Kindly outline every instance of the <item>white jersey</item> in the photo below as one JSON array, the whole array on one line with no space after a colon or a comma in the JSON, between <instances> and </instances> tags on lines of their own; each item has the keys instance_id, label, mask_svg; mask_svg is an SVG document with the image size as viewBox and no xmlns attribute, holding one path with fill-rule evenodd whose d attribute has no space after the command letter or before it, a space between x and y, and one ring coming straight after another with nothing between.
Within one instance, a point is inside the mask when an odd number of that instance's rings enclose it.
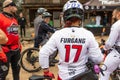
<instances>
[{"instance_id":1,"label":"white jersey","mask_svg":"<svg viewBox=\"0 0 120 80\"><path fill-rule=\"evenodd\" d=\"M58 66L59 70L59 75L61 79L62 77L62 80L67 80L76 75L83 72L87 69L85 63L86 65L86 63L88 59L88 57L94 61L96 63L98 63L102 61L103 57L103 56L98 46L98 44L95 39L92 33L89 31L83 28L72 27L70 28L64 28L60 30L55 32L46 44L40 49L39 56L39 61L42 68L48 68L49 66L49 55L50 55L55 51L58 49L59 57L59 62Z\"/></svg>"},{"instance_id":2,"label":"white jersey","mask_svg":"<svg viewBox=\"0 0 120 80\"><path fill-rule=\"evenodd\" d=\"M110 34L108 40L107 40L105 45L105 49L109 50L110 49L115 45L120 46L120 20L119 20L112 25Z\"/></svg>"},{"instance_id":3,"label":"white jersey","mask_svg":"<svg viewBox=\"0 0 120 80\"><path fill-rule=\"evenodd\" d=\"M114 47L111 52L110 50L109 56L108 54L107 57L105 59L104 64L105 64L107 68L108 69L104 71L105 76L104 74L104 77L101 73L100 75L100 79L98 80L109 80L109 77L112 72L116 69L117 69L117 68L120 64L120 54ZM114 45L119 46L120 46L120 20L117 21L112 25L109 37L105 44L105 49L107 50L111 49ZM102 68L104 69L104 65Z\"/></svg>"}]
</instances>

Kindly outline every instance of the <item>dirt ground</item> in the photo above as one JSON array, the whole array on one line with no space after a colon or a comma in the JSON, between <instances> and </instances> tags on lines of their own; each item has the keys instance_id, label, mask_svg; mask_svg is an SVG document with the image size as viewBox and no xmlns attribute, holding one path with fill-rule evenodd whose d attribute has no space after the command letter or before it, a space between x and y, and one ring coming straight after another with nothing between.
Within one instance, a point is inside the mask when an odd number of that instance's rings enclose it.
<instances>
[{"instance_id":1,"label":"dirt ground","mask_svg":"<svg viewBox=\"0 0 120 80\"><path fill-rule=\"evenodd\" d=\"M42 73L43 75L42 70L38 72L33 73L29 73L24 70L21 68L20 75L20 80L29 80L29 77L36 74L37 75L42 75ZM52 71L55 75L55 79L53 80L57 80L57 71L58 73L57 63L56 66L52 67L50 67L50 71ZM25 45L24 45L22 50L26 49L26 48L34 46L33 45L33 43L30 43L24 42ZM10 67L10 70L6 80L13 80L12 76L12 72ZM105 39L105 41L108 37L109 36L99 37L101 36L96 36L97 41L100 42L101 38ZM32 33L28 33L26 34L31 34ZM27 36L29 37L31 35Z\"/></svg>"}]
</instances>

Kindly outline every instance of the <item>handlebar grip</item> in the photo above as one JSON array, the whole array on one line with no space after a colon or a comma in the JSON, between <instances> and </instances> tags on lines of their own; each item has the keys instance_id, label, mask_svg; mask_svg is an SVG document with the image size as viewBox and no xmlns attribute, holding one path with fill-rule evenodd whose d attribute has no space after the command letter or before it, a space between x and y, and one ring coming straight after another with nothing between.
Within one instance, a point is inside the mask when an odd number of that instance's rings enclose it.
<instances>
[{"instance_id":1,"label":"handlebar grip","mask_svg":"<svg viewBox=\"0 0 120 80\"><path fill-rule=\"evenodd\" d=\"M38 75L33 75L29 77L29 80L47 80L45 79L49 80L52 80L52 78L50 77Z\"/></svg>"}]
</instances>

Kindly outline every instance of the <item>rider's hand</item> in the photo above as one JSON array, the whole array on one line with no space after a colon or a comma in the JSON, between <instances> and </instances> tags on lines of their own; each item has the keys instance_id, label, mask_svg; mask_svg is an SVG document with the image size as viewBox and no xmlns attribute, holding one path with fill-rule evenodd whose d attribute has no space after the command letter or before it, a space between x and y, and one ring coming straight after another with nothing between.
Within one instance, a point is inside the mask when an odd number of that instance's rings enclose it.
<instances>
[{"instance_id":1,"label":"rider's hand","mask_svg":"<svg viewBox=\"0 0 120 80\"><path fill-rule=\"evenodd\" d=\"M102 61L104 61L109 52L110 51L106 49L105 46L104 46L102 50L101 50L104 56L104 60Z\"/></svg>"},{"instance_id":2,"label":"rider's hand","mask_svg":"<svg viewBox=\"0 0 120 80\"><path fill-rule=\"evenodd\" d=\"M46 71L44 71L44 76L49 76L47 77L55 78L53 73L48 70Z\"/></svg>"},{"instance_id":3,"label":"rider's hand","mask_svg":"<svg viewBox=\"0 0 120 80\"><path fill-rule=\"evenodd\" d=\"M7 58L5 53L1 50L0 53L0 61L5 62L7 62Z\"/></svg>"}]
</instances>

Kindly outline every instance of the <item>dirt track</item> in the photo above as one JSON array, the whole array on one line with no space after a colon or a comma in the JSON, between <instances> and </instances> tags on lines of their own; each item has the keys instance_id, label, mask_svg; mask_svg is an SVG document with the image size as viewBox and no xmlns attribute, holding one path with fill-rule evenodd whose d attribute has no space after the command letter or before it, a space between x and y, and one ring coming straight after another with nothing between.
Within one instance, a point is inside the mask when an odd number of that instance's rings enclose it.
<instances>
[{"instance_id":1,"label":"dirt track","mask_svg":"<svg viewBox=\"0 0 120 80\"><path fill-rule=\"evenodd\" d=\"M20 80L30 80L28 78L32 75L36 74L39 75L43 74L42 71L42 70L38 72L34 73L29 73L25 71L21 68L20 76ZM50 69L55 75L56 79L53 80L57 80L57 71L58 73L57 63L55 67L50 67ZM12 76L11 67L10 70L6 80L13 80ZM34 45L32 44L25 43L25 46L23 46L23 50L29 47L32 47ZM99 43L101 38L102 37L98 36L96 37L96 38ZM109 36L105 36L102 38L106 40L108 37Z\"/></svg>"}]
</instances>

